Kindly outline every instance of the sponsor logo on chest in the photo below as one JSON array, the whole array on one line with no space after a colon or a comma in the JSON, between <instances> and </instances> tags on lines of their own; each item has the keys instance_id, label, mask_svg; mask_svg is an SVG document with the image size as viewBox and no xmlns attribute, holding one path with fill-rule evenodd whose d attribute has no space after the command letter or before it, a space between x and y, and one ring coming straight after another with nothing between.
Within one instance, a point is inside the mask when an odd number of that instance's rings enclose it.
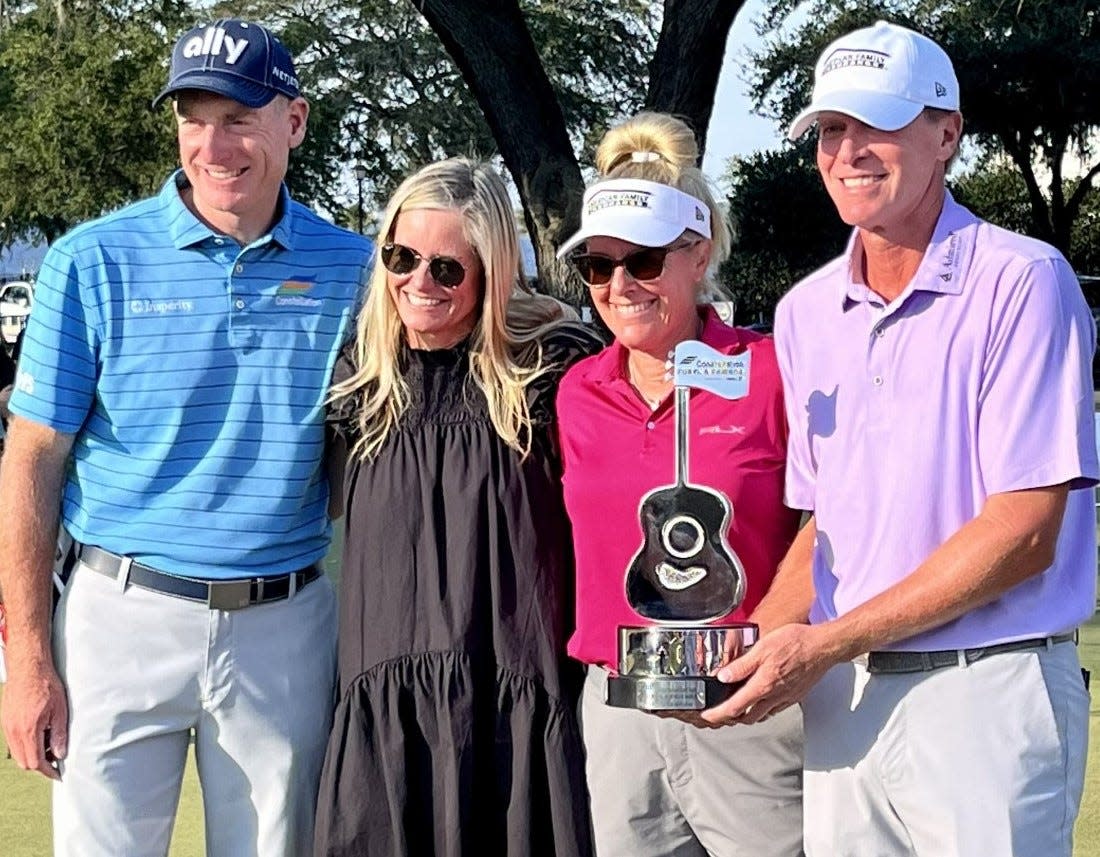
<instances>
[{"instance_id":1,"label":"sponsor logo on chest","mask_svg":"<svg viewBox=\"0 0 1100 857\"><path fill-rule=\"evenodd\" d=\"M291 278L281 283L275 294L275 302L276 306L316 307L321 305L322 301L308 295L315 284L316 277L312 275L300 275Z\"/></svg>"},{"instance_id":2,"label":"sponsor logo on chest","mask_svg":"<svg viewBox=\"0 0 1100 857\"><path fill-rule=\"evenodd\" d=\"M130 300L129 306L131 314L142 315L148 314L157 315L180 313L189 313L194 311L194 304L193 300L177 299L155 300L143 298Z\"/></svg>"}]
</instances>

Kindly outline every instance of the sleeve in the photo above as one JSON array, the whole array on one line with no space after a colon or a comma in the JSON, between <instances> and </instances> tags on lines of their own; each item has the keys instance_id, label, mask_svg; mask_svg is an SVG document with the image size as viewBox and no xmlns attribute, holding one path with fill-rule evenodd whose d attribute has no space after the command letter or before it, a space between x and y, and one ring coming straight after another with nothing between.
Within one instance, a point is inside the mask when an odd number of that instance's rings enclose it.
<instances>
[{"instance_id":1,"label":"sleeve","mask_svg":"<svg viewBox=\"0 0 1100 857\"><path fill-rule=\"evenodd\" d=\"M327 430L349 442L352 427L361 397L360 390L329 401L326 407L325 421ZM356 371L354 363L354 340L346 344L341 351L334 366L332 378L332 387L350 378Z\"/></svg>"},{"instance_id":2,"label":"sleeve","mask_svg":"<svg viewBox=\"0 0 1100 857\"><path fill-rule=\"evenodd\" d=\"M784 498L784 504L793 509L812 511L815 507L816 483L816 473L810 445L812 441L809 422L809 412L806 406L796 404L802 399L798 392L793 343L796 335L789 301L785 300L778 305L775 318L774 335L777 361L782 382L782 393L787 426L787 453Z\"/></svg>"},{"instance_id":3,"label":"sleeve","mask_svg":"<svg viewBox=\"0 0 1100 857\"><path fill-rule=\"evenodd\" d=\"M1097 458L1091 366L1096 336L1095 324L1072 271L1064 259L1057 257L1030 262L1017 279L1002 286L1005 295L996 299L980 385L977 440L979 460L985 489L990 494L1067 483L1077 488L1095 485L1100 475Z\"/></svg>"},{"instance_id":4,"label":"sleeve","mask_svg":"<svg viewBox=\"0 0 1100 857\"><path fill-rule=\"evenodd\" d=\"M555 410L554 402L559 384L566 372L578 361L599 351L603 345L596 335L581 324L569 322L558 326L542 340L542 363L548 369L527 387L528 402L532 416L538 422L552 421Z\"/></svg>"},{"instance_id":5,"label":"sleeve","mask_svg":"<svg viewBox=\"0 0 1100 857\"><path fill-rule=\"evenodd\" d=\"M577 380L580 369L575 366L565 372L554 393L554 417L552 429L561 463L563 481L569 478L566 472L568 470L573 448L571 433L578 415L577 408L578 401Z\"/></svg>"},{"instance_id":6,"label":"sleeve","mask_svg":"<svg viewBox=\"0 0 1100 857\"><path fill-rule=\"evenodd\" d=\"M100 284L82 282L82 272L63 241L47 253L37 279L34 295L34 303L24 338L16 384L10 403L12 413L69 434L76 433L84 423L93 406L98 368L100 336L95 324L98 317L94 303Z\"/></svg>"}]
</instances>

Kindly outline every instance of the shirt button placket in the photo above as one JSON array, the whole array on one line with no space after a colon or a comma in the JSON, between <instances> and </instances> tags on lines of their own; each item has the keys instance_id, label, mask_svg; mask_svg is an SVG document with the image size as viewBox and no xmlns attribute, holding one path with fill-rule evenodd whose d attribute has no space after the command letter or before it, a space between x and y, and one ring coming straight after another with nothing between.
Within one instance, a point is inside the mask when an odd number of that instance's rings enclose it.
<instances>
[{"instance_id":1,"label":"shirt button placket","mask_svg":"<svg viewBox=\"0 0 1100 857\"><path fill-rule=\"evenodd\" d=\"M873 327L869 351L872 356L871 365L872 371L877 368L882 358L882 353L878 341L883 339L885 335L885 326L881 321ZM884 380L883 375L876 372L871 379L872 383L875 387L879 387L883 386Z\"/></svg>"},{"instance_id":2,"label":"shirt button placket","mask_svg":"<svg viewBox=\"0 0 1100 857\"><path fill-rule=\"evenodd\" d=\"M247 324L247 303L243 296L243 290L239 288L235 281L236 276L244 272L244 266L240 261L233 260L227 277L228 293L231 307L229 323L229 334L231 344L235 347L243 347L248 345L250 337Z\"/></svg>"},{"instance_id":3,"label":"shirt button placket","mask_svg":"<svg viewBox=\"0 0 1100 857\"><path fill-rule=\"evenodd\" d=\"M245 300L239 296L240 290L235 286L234 279L234 275L239 275L243 273L244 269L244 264L237 260L232 267L232 272L228 278L230 289L230 294L236 294L238 295L232 302L233 307L238 311L243 311L246 306Z\"/></svg>"}]
</instances>

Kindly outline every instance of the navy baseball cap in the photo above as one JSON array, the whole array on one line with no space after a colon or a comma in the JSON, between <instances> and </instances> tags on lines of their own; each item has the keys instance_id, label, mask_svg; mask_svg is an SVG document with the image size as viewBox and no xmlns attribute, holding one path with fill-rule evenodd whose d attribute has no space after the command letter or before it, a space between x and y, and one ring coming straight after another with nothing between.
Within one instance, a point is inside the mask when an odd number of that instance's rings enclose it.
<instances>
[{"instance_id":1,"label":"navy baseball cap","mask_svg":"<svg viewBox=\"0 0 1100 857\"><path fill-rule=\"evenodd\" d=\"M167 97L183 90L204 90L224 96L252 108L264 107L279 93L293 99L299 96L299 84L290 53L278 39L262 26L235 19L221 19L209 25L197 26L180 37L173 50L168 83L151 104L155 108Z\"/></svg>"}]
</instances>

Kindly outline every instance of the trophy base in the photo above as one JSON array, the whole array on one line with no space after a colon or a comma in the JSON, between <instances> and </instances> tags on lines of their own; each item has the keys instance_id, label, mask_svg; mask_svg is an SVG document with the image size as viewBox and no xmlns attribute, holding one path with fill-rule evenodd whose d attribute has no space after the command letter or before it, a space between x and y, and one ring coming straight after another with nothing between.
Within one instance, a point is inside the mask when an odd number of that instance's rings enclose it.
<instances>
[{"instance_id":1,"label":"trophy base","mask_svg":"<svg viewBox=\"0 0 1100 857\"><path fill-rule=\"evenodd\" d=\"M728 699L743 683L728 684L709 676L688 677L680 676L639 677L635 676L610 676L608 680L606 704L613 707L628 708L649 711L667 710L696 711L710 708Z\"/></svg>"},{"instance_id":2,"label":"trophy base","mask_svg":"<svg viewBox=\"0 0 1100 857\"><path fill-rule=\"evenodd\" d=\"M722 625L688 625L620 626L619 631L619 654L618 675L609 676L606 703L610 706L650 711L665 710L689 711L705 709L726 701L740 685L721 682L713 675L720 667L743 654L757 641L757 627L749 622Z\"/></svg>"}]
</instances>

